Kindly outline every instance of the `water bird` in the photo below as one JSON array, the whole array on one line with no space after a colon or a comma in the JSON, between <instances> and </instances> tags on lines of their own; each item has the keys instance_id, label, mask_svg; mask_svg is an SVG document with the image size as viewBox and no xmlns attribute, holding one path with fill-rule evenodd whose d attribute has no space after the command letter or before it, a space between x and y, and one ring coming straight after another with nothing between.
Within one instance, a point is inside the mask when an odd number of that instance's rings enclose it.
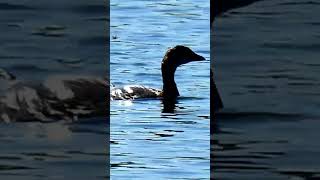
<instances>
[{"instance_id":1,"label":"water bird","mask_svg":"<svg viewBox=\"0 0 320 180\"><path fill-rule=\"evenodd\" d=\"M160 90L143 86L137 85L124 86L122 89L116 88L111 91L111 100L122 99L126 99L147 98L156 98L161 97L167 101L175 101L178 96L180 96L174 77L177 68L182 65L191 62L198 61L202 61L206 59L199 55L194 52L189 48L181 45L176 46L168 49L164 56L161 64L161 68L162 76L163 86L162 90Z\"/></svg>"}]
</instances>

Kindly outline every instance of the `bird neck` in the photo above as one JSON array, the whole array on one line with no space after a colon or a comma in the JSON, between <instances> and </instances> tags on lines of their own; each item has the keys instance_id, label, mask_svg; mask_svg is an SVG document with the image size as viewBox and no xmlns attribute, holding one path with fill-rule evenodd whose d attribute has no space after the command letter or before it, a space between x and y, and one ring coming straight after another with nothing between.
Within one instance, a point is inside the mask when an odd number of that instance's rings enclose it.
<instances>
[{"instance_id":1,"label":"bird neck","mask_svg":"<svg viewBox=\"0 0 320 180\"><path fill-rule=\"evenodd\" d=\"M163 97L166 98L175 98L179 96L179 92L176 85L174 78L175 70L176 72L176 67L173 66L168 63L168 61L163 61L162 64L161 68L162 72L163 86Z\"/></svg>"}]
</instances>

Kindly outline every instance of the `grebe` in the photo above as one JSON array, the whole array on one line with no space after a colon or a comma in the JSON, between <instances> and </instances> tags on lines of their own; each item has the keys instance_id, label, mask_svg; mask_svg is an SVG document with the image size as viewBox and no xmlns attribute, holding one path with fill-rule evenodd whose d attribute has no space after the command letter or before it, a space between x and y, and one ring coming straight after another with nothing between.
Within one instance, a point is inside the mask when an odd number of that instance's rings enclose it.
<instances>
[{"instance_id":1,"label":"grebe","mask_svg":"<svg viewBox=\"0 0 320 180\"><path fill-rule=\"evenodd\" d=\"M122 88L113 88L111 91L111 99L114 100L125 99L148 98L154 98L161 97L165 100L170 100L174 101L180 95L174 78L175 72L177 68L181 65L191 62L196 61L202 61L206 59L199 55L194 52L189 48L181 45L178 45L173 48L168 49L163 58L161 66L162 78L163 83L163 87L162 91L160 90L143 86L126 86Z\"/></svg>"}]
</instances>

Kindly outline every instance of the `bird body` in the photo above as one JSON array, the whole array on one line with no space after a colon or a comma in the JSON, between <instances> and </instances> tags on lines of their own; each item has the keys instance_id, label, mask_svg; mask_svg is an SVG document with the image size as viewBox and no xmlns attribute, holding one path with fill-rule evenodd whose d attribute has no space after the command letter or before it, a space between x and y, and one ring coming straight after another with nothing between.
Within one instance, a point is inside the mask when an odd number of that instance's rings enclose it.
<instances>
[{"instance_id":1,"label":"bird body","mask_svg":"<svg viewBox=\"0 0 320 180\"><path fill-rule=\"evenodd\" d=\"M139 85L124 86L123 88L111 88L111 100L124 99L150 98L162 98L168 100L174 100L180 95L174 78L176 70L179 66L190 62L197 61L201 61L206 59L199 55L194 52L189 48L184 46L179 45L172 48L168 49L164 56L161 64L161 68L162 76L163 86L162 90L160 90Z\"/></svg>"}]
</instances>

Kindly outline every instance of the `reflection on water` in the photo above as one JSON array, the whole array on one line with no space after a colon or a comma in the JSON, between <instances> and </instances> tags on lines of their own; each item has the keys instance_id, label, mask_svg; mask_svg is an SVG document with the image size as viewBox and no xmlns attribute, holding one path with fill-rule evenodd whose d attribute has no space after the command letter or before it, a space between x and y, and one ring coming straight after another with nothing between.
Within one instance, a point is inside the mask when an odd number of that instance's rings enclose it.
<instances>
[{"instance_id":1,"label":"reflection on water","mask_svg":"<svg viewBox=\"0 0 320 180\"><path fill-rule=\"evenodd\" d=\"M162 103L163 107L162 109L162 113L174 113L176 108L176 104L178 103L177 99L173 99L173 100L168 99L166 100L167 99L162 99Z\"/></svg>"},{"instance_id":2,"label":"reflection on water","mask_svg":"<svg viewBox=\"0 0 320 180\"><path fill-rule=\"evenodd\" d=\"M316 179L320 178L319 159L316 154L320 145L318 141L319 117L319 99L317 91L319 90L319 81L318 56L319 46L317 45L319 29L317 24L320 6L317 2L292 0L281 2L274 0L260 1L252 5L231 11L216 19L213 39L215 59L215 79L225 105L224 110L216 114L217 123L215 125L212 137L213 175L216 179L257 179L257 177L265 179Z\"/></svg>"},{"instance_id":3,"label":"reflection on water","mask_svg":"<svg viewBox=\"0 0 320 180\"><path fill-rule=\"evenodd\" d=\"M187 0L162 2L154 1L119 1L113 0L111 4L111 82L117 87L137 84L159 89L163 87L160 66L163 57L168 48L181 44L189 47L197 53L205 57L208 61L189 63L178 68L175 77L181 97L175 102L163 102L159 99L137 99L133 101L111 101L111 179L209 179L210 172L209 165L209 131L209 111L209 63L210 57L209 52L209 1L191 1Z\"/></svg>"}]
</instances>

